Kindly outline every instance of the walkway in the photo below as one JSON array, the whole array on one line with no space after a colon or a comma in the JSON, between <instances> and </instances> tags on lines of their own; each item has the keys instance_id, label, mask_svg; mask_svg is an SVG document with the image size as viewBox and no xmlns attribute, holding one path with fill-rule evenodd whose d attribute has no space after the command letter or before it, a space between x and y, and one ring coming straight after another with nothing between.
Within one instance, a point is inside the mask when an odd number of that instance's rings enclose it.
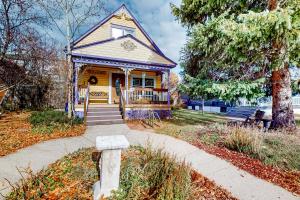
<instances>
[{"instance_id":1,"label":"walkway","mask_svg":"<svg viewBox=\"0 0 300 200\"><path fill-rule=\"evenodd\" d=\"M39 171L44 168L49 164L54 162L63 156L82 148L95 146L95 137L101 135L124 134L132 145L146 145L150 142L153 148L164 148L166 152L176 155L177 159L188 161L194 169L211 180L215 181L219 185L231 192L234 196L240 199L251 200L255 199L268 200L276 199L289 200L293 200L300 199L282 188L265 181L257 178L244 171L237 168L231 164L215 156L209 154L183 141L164 135L131 130L124 124L118 125L109 125L89 127L85 135L73 138L60 139L49 141L34 145L4 157L0 158L0 191L3 195L9 192L9 186L7 182L4 178L8 179L11 183L15 183L21 178L18 172L17 168L22 169L29 167L35 172Z\"/></svg>"}]
</instances>

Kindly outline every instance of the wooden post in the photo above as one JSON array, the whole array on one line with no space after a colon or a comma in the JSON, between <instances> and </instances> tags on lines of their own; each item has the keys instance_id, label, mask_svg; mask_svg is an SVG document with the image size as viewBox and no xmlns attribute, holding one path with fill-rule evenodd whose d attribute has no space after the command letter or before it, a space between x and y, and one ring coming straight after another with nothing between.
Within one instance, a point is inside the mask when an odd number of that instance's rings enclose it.
<instances>
[{"instance_id":1,"label":"wooden post","mask_svg":"<svg viewBox=\"0 0 300 200\"><path fill-rule=\"evenodd\" d=\"M170 106L170 97L171 99L170 90L170 70L167 71L167 77L168 75L167 79L167 83L168 87L167 85L168 89L168 95L167 98L169 108Z\"/></svg>"},{"instance_id":2,"label":"wooden post","mask_svg":"<svg viewBox=\"0 0 300 200\"><path fill-rule=\"evenodd\" d=\"M125 71L125 85L126 89L125 96L126 104L128 104L128 68L126 68Z\"/></svg>"},{"instance_id":3,"label":"wooden post","mask_svg":"<svg viewBox=\"0 0 300 200\"><path fill-rule=\"evenodd\" d=\"M74 87L75 101L75 105L78 105L78 100L79 96L78 91L78 73L79 69L77 68L81 67L77 65L79 64L75 64L74 77L75 81L74 79Z\"/></svg>"}]
</instances>

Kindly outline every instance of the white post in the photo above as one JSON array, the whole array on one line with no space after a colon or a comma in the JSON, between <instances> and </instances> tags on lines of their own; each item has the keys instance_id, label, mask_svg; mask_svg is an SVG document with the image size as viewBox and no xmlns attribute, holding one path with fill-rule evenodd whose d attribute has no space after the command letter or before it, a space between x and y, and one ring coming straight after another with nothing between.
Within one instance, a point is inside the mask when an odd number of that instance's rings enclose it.
<instances>
[{"instance_id":1,"label":"white post","mask_svg":"<svg viewBox=\"0 0 300 200\"><path fill-rule=\"evenodd\" d=\"M109 104L112 104L112 72L109 72Z\"/></svg>"},{"instance_id":2,"label":"white post","mask_svg":"<svg viewBox=\"0 0 300 200\"><path fill-rule=\"evenodd\" d=\"M128 68L126 68L125 71L125 84L126 90L125 95L126 103L127 105L129 101L128 100Z\"/></svg>"},{"instance_id":3,"label":"white post","mask_svg":"<svg viewBox=\"0 0 300 200\"><path fill-rule=\"evenodd\" d=\"M129 147L129 143L124 135L116 135L114 136L98 136L96 139L96 147L98 151L101 151L101 156L99 164L100 172L100 180L94 184L94 200L99 200L104 197L105 198L109 197L112 191L118 190L119 186L120 173L121 159L121 150Z\"/></svg>"}]
</instances>

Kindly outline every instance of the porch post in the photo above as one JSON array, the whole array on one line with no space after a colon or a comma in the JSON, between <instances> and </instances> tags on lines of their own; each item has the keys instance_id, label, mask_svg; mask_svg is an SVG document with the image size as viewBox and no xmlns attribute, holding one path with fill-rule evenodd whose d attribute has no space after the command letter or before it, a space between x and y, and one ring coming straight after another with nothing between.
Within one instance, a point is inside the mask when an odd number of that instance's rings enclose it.
<instances>
[{"instance_id":1,"label":"porch post","mask_svg":"<svg viewBox=\"0 0 300 200\"><path fill-rule=\"evenodd\" d=\"M78 97L79 99L78 90L78 73L79 69L77 68L80 68L80 64L79 66L76 62L75 65L74 67L74 64L73 63L74 69L75 67L74 73L74 94L75 98L74 96L75 105L78 105Z\"/></svg>"},{"instance_id":2,"label":"porch post","mask_svg":"<svg viewBox=\"0 0 300 200\"><path fill-rule=\"evenodd\" d=\"M170 100L171 96L170 91L170 70L168 70L167 73L167 83L168 87L167 85L168 89L168 94L167 98L168 106L170 106Z\"/></svg>"},{"instance_id":3,"label":"porch post","mask_svg":"<svg viewBox=\"0 0 300 200\"><path fill-rule=\"evenodd\" d=\"M125 96L126 104L130 103L129 102L129 98L128 94L129 90L129 80L128 78L131 71L135 69L133 68L124 67L120 68L124 71L125 75Z\"/></svg>"},{"instance_id":4,"label":"porch post","mask_svg":"<svg viewBox=\"0 0 300 200\"><path fill-rule=\"evenodd\" d=\"M129 101L128 98L128 87L129 89L128 84L128 75L129 71L128 68L125 68L125 85L126 89L125 96L126 103L127 105Z\"/></svg>"},{"instance_id":5,"label":"porch post","mask_svg":"<svg viewBox=\"0 0 300 200\"><path fill-rule=\"evenodd\" d=\"M112 72L109 72L109 104L112 104Z\"/></svg>"}]
</instances>

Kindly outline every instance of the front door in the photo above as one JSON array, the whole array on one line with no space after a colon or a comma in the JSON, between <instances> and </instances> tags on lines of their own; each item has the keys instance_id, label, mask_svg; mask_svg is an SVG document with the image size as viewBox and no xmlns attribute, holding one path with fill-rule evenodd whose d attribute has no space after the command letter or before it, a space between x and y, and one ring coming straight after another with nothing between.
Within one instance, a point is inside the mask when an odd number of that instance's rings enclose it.
<instances>
[{"instance_id":1,"label":"front door","mask_svg":"<svg viewBox=\"0 0 300 200\"><path fill-rule=\"evenodd\" d=\"M123 89L125 86L125 75L123 74L113 73L112 76L112 99L113 103L114 103L118 104L120 99L120 85L121 85Z\"/></svg>"}]
</instances>

